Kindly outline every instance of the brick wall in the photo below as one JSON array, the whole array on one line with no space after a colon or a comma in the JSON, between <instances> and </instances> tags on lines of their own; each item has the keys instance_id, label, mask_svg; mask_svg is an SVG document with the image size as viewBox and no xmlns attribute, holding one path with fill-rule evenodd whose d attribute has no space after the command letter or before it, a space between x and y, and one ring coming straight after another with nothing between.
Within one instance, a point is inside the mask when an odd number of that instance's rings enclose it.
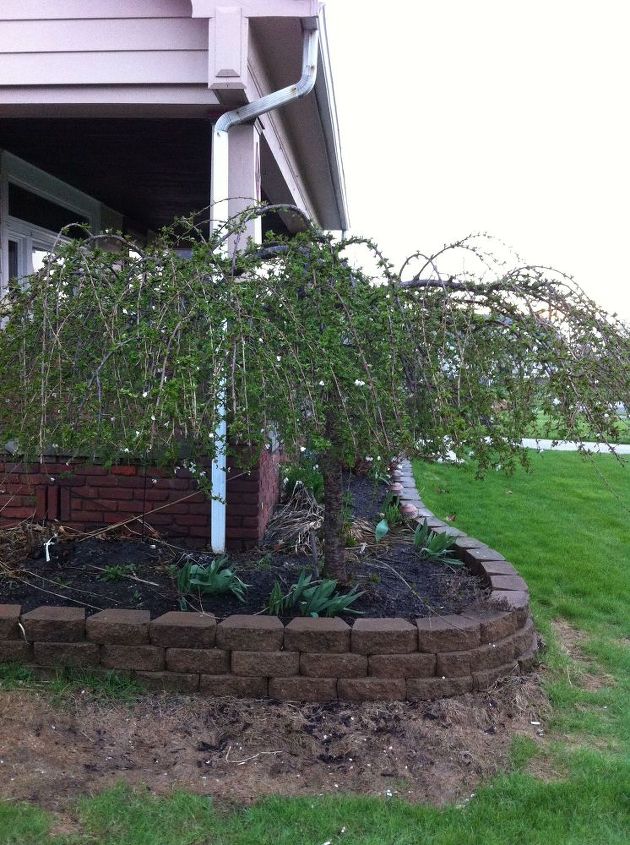
<instances>
[{"instance_id":1,"label":"brick wall","mask_svg":"<svg viewBox=\"0 0 630 845\"><path fill-rule=\"evenodd\" d=\"M144 514L146 522L164 536L186 540L189 545L206 546L210 536L210 504L186 469L181 469L174 474L159 469L125 465L115 466L108 469L97 465L74 464L52 459L43 464L24 464L0 461L0 525L12 526L25 519L57 520L68 527L83 531L133 519ZM278 455L264 451L257 466L247 475L234 467L228 480L227 540L229 549L238 550L256 545L261 538L279 496Z\"/></svg>"}]
</instances>

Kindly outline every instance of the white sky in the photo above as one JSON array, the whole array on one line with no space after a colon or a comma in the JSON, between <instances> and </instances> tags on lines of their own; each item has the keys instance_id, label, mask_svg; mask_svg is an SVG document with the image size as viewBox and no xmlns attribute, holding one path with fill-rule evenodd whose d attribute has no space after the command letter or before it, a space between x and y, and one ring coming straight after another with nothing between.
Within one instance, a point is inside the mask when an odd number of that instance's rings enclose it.
<instances>
[{"instance_id":1,"label":"white sky","mask_svg":"<svg viewBox=\"0 0 630 845\"><path fill-rule=\"evenodd\" d=\"M630 0L327 0L326 11L353 233L373 236L396 263L418 248L429 252L472 231L487 231L509 243L528 261L555 266L569 273L602 305L630 320L630 264L628 256L630 185Z\"/></svg>"}]
</instances>

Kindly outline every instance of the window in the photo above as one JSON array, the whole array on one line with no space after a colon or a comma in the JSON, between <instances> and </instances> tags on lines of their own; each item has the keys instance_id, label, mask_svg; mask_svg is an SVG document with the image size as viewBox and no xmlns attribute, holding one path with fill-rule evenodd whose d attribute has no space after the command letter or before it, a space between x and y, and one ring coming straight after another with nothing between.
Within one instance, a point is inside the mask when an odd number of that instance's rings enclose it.
<instances>
[{"instance_id":1,"label":"window","mask_svg":"<svg viewBox=\"0 0 630 845\"><path fill-rule=\"evenodd\" d=\"M101 206L99 202L11 154L3 151L0 158L0 237L1 257L0 292L13 283L22 284L22 280L43 267L47 256L60 240L59 230L69 227L61 240L85 236L86 228L96 232L100 229Z\"/></svg>"}]
</instances>

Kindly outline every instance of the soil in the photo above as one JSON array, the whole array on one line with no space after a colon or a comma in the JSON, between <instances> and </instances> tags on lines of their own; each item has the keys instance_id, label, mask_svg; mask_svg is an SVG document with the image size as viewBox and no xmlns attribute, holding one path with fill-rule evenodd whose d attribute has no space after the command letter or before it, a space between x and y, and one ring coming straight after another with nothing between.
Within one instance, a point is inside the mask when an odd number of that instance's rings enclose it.
<instances>
[{"instance_id":1,"label":"soil","mask_svg":"<svg viewBox=\"0 0 630 845\"><path fill-rule=\"evenodd\" d=\"M354 705L337 702L322 706L228 699L202 700L197 697L148 693L133 704L103 703L86 692L66 695L59 705L48 694L22 690L0 692L0 734L2 748L0 798L31 801L60 814L61 825L76 796L99 792L121 781L131 785L146 785L158 794L180 789L243 805L269 794L292 796L350 793L396 797L439 805L454 801L465 803L480 783L506 768L512 736L522 734L541 744L540 726L548 709L537 676L507 678L490 691L437 701Z\"/></svg>"},{"instance_id":2,"label":"soil","mask_svg":"<svg viewBox=\"0 0 630 845\"><path fill-rule=\"evenodd\" d=\"M0 577L0 602L20 603L26 611L42 605L83 606L90 612L112 607L148 609L153 617L180 607L174 575L179 567L188 560L204 564L210 563L214 557L208 553L187 551L157 540L83 538L73 541L64 541L50 547L48 562L42 547L34 554L4 569ZM351 607L360 614L373 617L401 617L411 619L436 613L443 614L457 613L473 603L483 603L488 592L482 581L463 566L450 566L421 559L413 547L411 531L403 527L393 529L383 542L376 544L373 531L386 490L364 477L352 476L346 479L346 487L352 499L352 518L358 529L358 538L348 552L352 582L363 594ZM202 610L220 619L235 613L261 613L277 579L286 593L302 571L314 569L310 554L291 551L276 551L263 548L230 556L230 565L248 587L244 604L231 594L188 596L188 609ZM343 618L350 622L357 615L348 613Z\"/></svg>"}]
</instances>

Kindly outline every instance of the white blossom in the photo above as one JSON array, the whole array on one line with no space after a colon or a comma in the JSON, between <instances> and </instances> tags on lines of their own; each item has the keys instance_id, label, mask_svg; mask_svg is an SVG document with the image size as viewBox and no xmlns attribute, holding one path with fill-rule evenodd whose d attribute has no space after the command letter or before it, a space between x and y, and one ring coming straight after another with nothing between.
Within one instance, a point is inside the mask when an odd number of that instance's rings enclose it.
<instances>
[{"instance_id":1,"label":"white blossom","mask_svg":"<svg viewBox=\"0 0 630 845\"><path fill-rule=\"evenodd\" d=\"M365 386L365 381L358 379L357 378L354 382L355 386Z\"/></svg>"}]
</instances>

